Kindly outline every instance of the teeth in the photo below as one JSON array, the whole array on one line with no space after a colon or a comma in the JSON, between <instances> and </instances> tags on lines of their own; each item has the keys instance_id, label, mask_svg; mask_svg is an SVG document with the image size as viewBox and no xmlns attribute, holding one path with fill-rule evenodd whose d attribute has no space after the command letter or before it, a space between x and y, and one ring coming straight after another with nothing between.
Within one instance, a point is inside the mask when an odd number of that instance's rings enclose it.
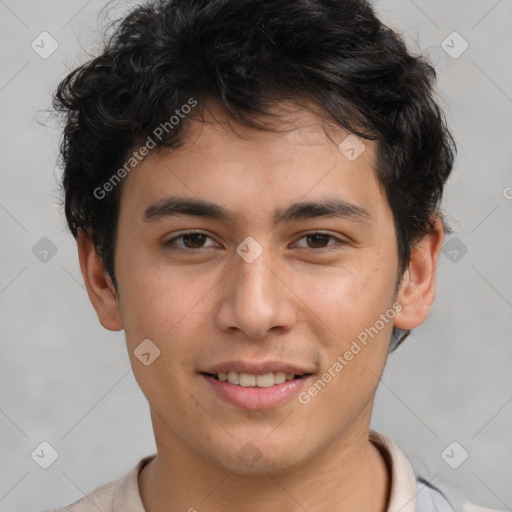
<instances>
[{"instance_id":1,"label":"teeth","mask_svg":"<svg viewBox=\"0 0 512 512\"><path fill-rule=\"evenodd\" d=\"M219 381L227 382L244 387L270 387L274 385L284 383L282 382L293 380L295 374L291 373L287 374L283 372L279 372L256 375L245 373L231 372L220 372L216 374Z\"/></svg>"},{"instance_id":2,"label":"teeth","mask_svg":"<svg viewBox=\"0 0 512 512\"><path fill-rule=\"evenodd\" d=\"M227 377L227 381L232 384L238 385L239 383L239 374L235 372L228 372Z\"/></svg>"},{"instance_id":3,"label":"teeth","mask_svg":"<svg viewBox=\"0 0 512 512\"><path fill-rule=\"evenodd\" d=\"M256 384L256 376L254 375L244 373L240 373L239 378L239 385L243 387L255 386Z\"/></svg>"},{"instance_id":4,"label":"teeth","mask_svg":"<svg viewBox=\"0 0 512 512\"><path fill-rule=\"evenodd\" d=\"M275 384L279 384L285 382L286 380L286 374L282 372L277 372L274 374L274 380Z\"/></svg>"},{"instance_id":5,"label":"teeth","mask_svg":"<svg viewBox=\"0 0 512 512\"><path fill-rule=\"evenodd\" d=\"M267 374L259 375L255 377L255 385L256 383L258 387L269 387L274 385L275 383L274 375L273 373L269 373Z\"/></svg>"}]
</instances>

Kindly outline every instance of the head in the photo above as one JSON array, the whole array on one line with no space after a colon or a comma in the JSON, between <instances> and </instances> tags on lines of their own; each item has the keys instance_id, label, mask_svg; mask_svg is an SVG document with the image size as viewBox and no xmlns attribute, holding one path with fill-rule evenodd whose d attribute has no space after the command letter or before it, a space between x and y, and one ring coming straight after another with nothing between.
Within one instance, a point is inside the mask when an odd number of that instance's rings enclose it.
<instances>
[{"instance_id":1,"label":"head","mask_svg":"<svg viewBox=\"0 0 512 512\"><path fill-rule=\"evenodd\" d=\"M277 454L268 467L290 467L318 452L343 432L356 432L355 426L368 422L376 387L387 357L426 316L434 298L436 262L447 227L440 210L443 188L452 168L455 146L435 97L435 70L423 57L410 54L400 36L382 24L367 1L291 0L195 0L187 2L151 1L131 12L116 28L100 55L70 73L59 86L53 103L66 117L62 147L64 205L69 228L79 243L81 266L88 292L102 325L111 330L124 329L136 376L155 413L162 432L167 428L177 439L225 467L238 468L234 451L225 454L226 428L213 418L226 418L232 450L256 439L264 451ZM311 376L308 386L330 372L329 384L288 403L276 408L241 412L231 405L207 401L208 415L189 403L209 394L204 375L230 360L287 360ZM145 338L161 351L150 367L142 365L133 352ZM265 434L290 410L301 427L284 425L270 440ZM340 371L332 367L347 350L354 355ZM342 408L328 420L319 414L335 403ZM181 200L162 209L163 200L172 196ZM198 419L208 423L207 436L197 425ZM177 240L186 230L199 233ZM243 259L243 248L256 257ZM182 199L204 202L192 206Z\"/></svg>"}]
</instances>

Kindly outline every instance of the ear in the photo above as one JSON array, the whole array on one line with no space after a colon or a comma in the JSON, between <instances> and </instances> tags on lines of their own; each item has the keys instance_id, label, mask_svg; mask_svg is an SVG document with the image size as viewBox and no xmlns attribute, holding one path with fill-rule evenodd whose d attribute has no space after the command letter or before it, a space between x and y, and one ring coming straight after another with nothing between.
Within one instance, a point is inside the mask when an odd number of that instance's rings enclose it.
<instances>
[{"instance_id":1,"label":"ear","mask_svg":"<svg viewBox=\"0 0 512 512\"><path fill-rule=\"evenodd\" d=\"M394 324L397 328L409 330L419 326L425 321L435 297L436 269L438 260L442 247L444 235L442 223L440 217L434 217L433 221L434 225L419 241L412 250L410 263L403 277L396 300L401 304L401 310L395 315Z\"/></svg>"},{"instance_id":2,"label":"ear","mask_svg":"<svg viewBox=\"0 0 512 512\"><path fill-rule=\"evenodd\" d=\"M77 241L80 267L89 298L95 310L99 320L102 326L109 330L116 331L122 330L123 328L118 299L115 289L110 277L104 267L103 262L94 247L90 230L87 234L83 229L79 228L78 232Z\"/></svg>"}]
</instances>

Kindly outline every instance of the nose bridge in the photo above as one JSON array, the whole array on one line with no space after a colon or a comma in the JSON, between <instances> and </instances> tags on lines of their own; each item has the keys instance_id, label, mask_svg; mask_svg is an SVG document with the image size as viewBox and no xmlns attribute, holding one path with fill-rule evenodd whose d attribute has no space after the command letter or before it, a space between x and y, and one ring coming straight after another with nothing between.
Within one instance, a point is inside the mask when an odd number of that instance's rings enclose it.
<instances>
[{"instance_id":1,"label":"nose bridge","mask_svg":"<svg viewBox=\"0 0 512 512\"><path fill-rule=\"evenodd\" d=\"M293 319L293 307L286 292L286 287L278 277L274 258L267 239L266 245L257 241L249 236L237 248L233 266L226 277L227 281L223 285L221 305L218 312L218 321L222 329L231 329L236 328L244 332L248 337L255 338L264 337L270 329L278 327L289 328Z\"/></svg>"},{"instance_id":2,"label":"nose bridge","mask_svg":"<svg viewBox=\"0 0 512 512\"><path fill-rule=\"evenodd\" d=\"M270 269L272 265L270 251L268 249L253 261L248 261L241 257L235 264L236 274L235 286L234 290L239 300L244 300L257 301L261 304L268 304L274 301L275 276Z\"/></svg>"}]
</instances>

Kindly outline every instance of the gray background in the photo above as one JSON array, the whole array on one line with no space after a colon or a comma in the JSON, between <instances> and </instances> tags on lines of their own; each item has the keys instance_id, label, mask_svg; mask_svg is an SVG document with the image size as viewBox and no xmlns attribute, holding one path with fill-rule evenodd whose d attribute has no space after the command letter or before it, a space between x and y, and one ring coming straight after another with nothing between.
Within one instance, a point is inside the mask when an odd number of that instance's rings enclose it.
<instances>
[{"instance_id":1,"label":"gray background","mask_svg":"<svg viewBox=\"0 0 512 512\"><path fill-rule=\"evenodd\" d=\"M140 458L155 451L147 404L132 375L122 332L112 333L101 328L84 289L75 242L67 230L57 201L57 149L60 133L44 112L50 103L50 95L67 71L86 59L85 50L93 50L99 40L98 14L106 1L53 0L42 2L0 0L0 53L1 161L0 218L2 241L0 276L1 347L0 376L0 509L16 511L43 510L72 502L98 486L125 474ZM512 228L512 180L512 150L510 123L512 112L512 2L508 0L398 0L375 2L382 19L405 34L408 45L430 57L438 72L439 95L460 150L443 205L456 232L439 263L437 299L428 319L390 359L377 396L373 427L393 438L411 459L427 463L433 483L444 478L460 485L474 502L504 510L512 510ZM30 456L43 440L48 442L60 453L57 461L44 471ZM43 30L49 32L60 47L44 60L30 46ZM456 59L446 53L441 43L455 30L469 43L469 48ZM470 457L457 469L452 469L440 455L453 440L460 444L450 453L452 466L467 451ZM43 236L49 238L58 251L44 260L36 250ZM446 42L458 52L461 41L452 37Z\"/></svg>"}]
</instances>

